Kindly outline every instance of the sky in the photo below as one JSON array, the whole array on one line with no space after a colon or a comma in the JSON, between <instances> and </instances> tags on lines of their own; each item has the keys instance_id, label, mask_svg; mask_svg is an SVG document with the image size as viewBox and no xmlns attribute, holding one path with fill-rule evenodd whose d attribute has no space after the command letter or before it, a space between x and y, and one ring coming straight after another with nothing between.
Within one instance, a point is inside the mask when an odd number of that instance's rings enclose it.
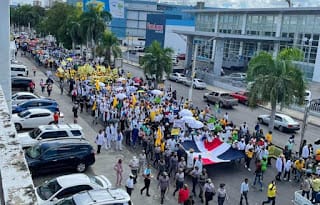
<instances>
[{"instance_id":1,"label":"sky","mask_svg":"<svg viewBox=\"0 0 320 205\"><path fill-rule=\"evenodd\" d=\"M253 8L274 7L287 7L288 5L285 0L203 0L201 1L205 1L206 5L207 6L225 8ZM320 0L292 0L294 8L295 7L314 7L319 6L320 8ZM196 2L201 0L159 0L161 2L171 2L175 4L185 3L190 4L196 4ZM27 3L32 4L33 0L10 0L14 5ZM42 1L44 5L47 0L42 0ZM156 1L154 0L149 0L152 1Z\"/></svg>"}]
</instances>

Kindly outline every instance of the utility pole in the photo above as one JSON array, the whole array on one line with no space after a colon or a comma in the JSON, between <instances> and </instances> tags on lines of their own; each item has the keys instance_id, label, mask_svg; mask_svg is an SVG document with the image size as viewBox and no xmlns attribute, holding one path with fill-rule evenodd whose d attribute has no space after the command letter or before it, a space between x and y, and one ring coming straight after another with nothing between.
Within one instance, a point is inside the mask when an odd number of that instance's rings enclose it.
<instances>
[{"instance_id":1,"label":"utility pole","mask_svg":"<svg viewBox=\"0 0 320 205\"><path fill-rule=\"evenodd\" d=\"M189 91L188 98L189 102L192 102L193 85L194 76L195 76L196 60L198 53L198 43L196 43L195 46L193 57L193 62L191 76L191 85Z\"/></svg>"},{"instance_id":2,"label":"utility pole","mask_svg":"<svg viewBox=\"0 0 320 205\"><path fill-rule=\"evenodd\" d=\"M306 104L305 107L303 119L301 133L300 138L300 142L299 151L301 150L305 136L305 132L308 122L309 121L307 121L310 109L311 104L315 101L313 100L312 100ZM300 155L301 155L300 151L299 154Z\"/></svg>"}]
</instances>

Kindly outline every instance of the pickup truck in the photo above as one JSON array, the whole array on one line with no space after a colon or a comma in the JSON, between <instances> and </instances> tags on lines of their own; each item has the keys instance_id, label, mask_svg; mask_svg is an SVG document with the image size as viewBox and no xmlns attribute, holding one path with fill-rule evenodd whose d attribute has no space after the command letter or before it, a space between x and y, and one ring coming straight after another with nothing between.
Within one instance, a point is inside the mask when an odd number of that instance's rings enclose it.
<instances>
[{"instance_id":1,"label":"pickup truck","mask_svg":"<svg viewBox=\"0 0 320 205\"><path fill-rule=\"evenodd\" d=\"M229 94L234 98L237 99L239 103L241 103L245 105L248 105L249 104L248 97L249 93L246 91L240 91L238 92L233 93Z\"/></svg>"},{"instance_id":2,"label":"pickup truck","mask_svg":"<svg viewBox=\"0 0 320 205\"><path fill-rule=\"evenodd\" d=\"M234 106L238 105L238 100L232 97L229 93L224 92L220 92L215 91L208 93L204 94L204 98L207 102L218 103L219 105L219 107L223 107L232 108Z\"/></svg>"}]
</instances>

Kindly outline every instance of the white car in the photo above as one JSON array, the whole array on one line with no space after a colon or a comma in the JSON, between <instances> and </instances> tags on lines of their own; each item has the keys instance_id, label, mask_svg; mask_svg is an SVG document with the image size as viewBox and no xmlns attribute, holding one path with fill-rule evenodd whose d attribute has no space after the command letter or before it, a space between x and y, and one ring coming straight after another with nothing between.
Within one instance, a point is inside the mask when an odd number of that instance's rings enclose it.
<instances>
[{"instance_id":1,"label":"white car","mask_svg":"<svg viewBox=\"0 0 320 205\"><path fill-rule=\"evenodd\" d=\"M14 124L17 131L20 131L21 129L30 128L35 128L39 126L40 125L44 125L53 124L54 122L54 116L53 118L54 113L47 109L41 108L33 108L20 112L21 113L16 113L12 115L12 121ZM63 114L61 112L60 114L59 121L62 117L63 119Z\"/></svg>"},{"instance_id":2,"label":"white car","mask_svg":"<svg viewBox=\"0 0 320 205\"><path fill-rule=\"evenodd\" d=\"M207 86L205 82L200 79L196 78L194 79L193 80L193 88L198 89L206 89L206 85ZM183 81L183 85L184 84L188 86L191 86L192 82L191 84L191 79L186 79L188 80Z\"/></svg>"},{"instance_id":3,"label":"white car","mask_svg":"<svg viewBox=\"0 0 320 205\"><path fill-rule=\"evenodd\" d=\"M106 189L96 190L84 191L80 193L78 193L57 203L56 205L128 205L130 202L130 197L126 191L122 189L114 188L116 189L111 188L113 189Z\"/></svg>"},{"instance_id":4,"label":"white car","mask_svg":"<svg viewBox=\"0 0 320 205\"><path fill-rule=\"evenodd\" d=\"M36 187L35 189L37 200L39 205L52 205L57 203L65 198L69 197L75 194L83 191L104 189L111 188L111 183L106 177L102 175L96 176L88 176L84 174L72 174L61 176L46 182L40 186Z\"/></svg>"},{"instance_id":5,"label":"white car","mask_svg":"<svg viewBox=\"0 0 320 205\"><path fill-rule=\"evenodd\" d=\"M239 73L232 73L229 75L224 76L224 78L225 78L237 81L242 81L246 80L247 76L246 73L242 73L238 72Z\"/></svg>"},{"instance_id":6,"label":"white car","mask_svg":"<svg viewBox=\"0 0 320 205\"><path fill-rule=\"evenodd\" d=\"M169 80L171 80L177 82L182 82L188 79L182 74L180 73L171 73L169 76Z\"/></svg>"},{"instance_id":7,"label":"white car","mask_svg":"<svg viewBox=\"0 0 320 205\"><path fill-rule=\"evenodd\" d=\"M288 130L288 131L292 131L299 130L300 128L300 124L293 119L291 117L284 114L282 114L276 113L275 117L274 126L276 128L280 131L282 132ZM270 115L261 115L256 119L262 124L266 124L268 125L270 121Z\"/></svg>"},{"instance_id":8,"label":"white car","mask_svg":"<svg viewBox=\"0 0 320 205\"><path fill-rule=\"evenodd\" d=\"M36 95L36 94L28 92L18 92L12 95L12 105L14 105L22 103L28 100L33 99L44 98L44 97Z\"/></svg>"},{"instance_id":9,"label":"white car","mask_svg":"<svg viewBox=\"0 0 320 205\"><path fill-rule=\"evenodd\" d=\"M17 135L18 141L24 149L32 146L36 144L40 141L51 140L61 139L72 138L84 138L84 135L82 131L82 127L80 125L76 124L59 124L57 125L53 124L51 125L41 125L37 128L36 128L29 132L19 133Z\"/></svg>"}]
</instances>

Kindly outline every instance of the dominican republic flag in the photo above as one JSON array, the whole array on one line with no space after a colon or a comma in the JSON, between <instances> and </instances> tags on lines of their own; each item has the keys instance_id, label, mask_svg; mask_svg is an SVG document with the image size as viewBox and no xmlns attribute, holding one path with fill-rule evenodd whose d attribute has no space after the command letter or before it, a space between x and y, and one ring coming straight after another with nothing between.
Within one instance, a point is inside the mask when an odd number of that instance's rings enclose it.
<instances>
[{"instance_id":1,"label":"dominican republic flag","mask_svg":"<svg viewBox=\"0 0 320 205\"><path fill-rule=\"evenodd\" d=\"M240 159L245 157L244 153L236 149L233 149L231 145L227 143L225 143L218 138L214 138L211 143L206 140L191 140L185 141L181 144L189 156L190 152L188 151L191 149L194 149L193 156L196 160L200 154L201 156L203 165L207 165L225 162L231 162L229 161Z\"/></svg>"}]
</instances>

